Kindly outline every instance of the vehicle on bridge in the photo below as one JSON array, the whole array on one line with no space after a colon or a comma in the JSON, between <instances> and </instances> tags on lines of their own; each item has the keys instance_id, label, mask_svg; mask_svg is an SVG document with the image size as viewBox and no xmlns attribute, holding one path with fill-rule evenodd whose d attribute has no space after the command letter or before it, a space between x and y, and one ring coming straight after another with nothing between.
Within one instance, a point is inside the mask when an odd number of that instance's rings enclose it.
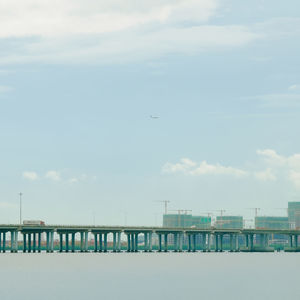
<instances>
[{"instance_id":1,"label":"vehicle on bridge","mask_svg":"<svg viewBox=\"0 0 300 300\"><path fill-rule=\"evenodd\" d=\"M34 225L45 226L45 222L41 220L24 220L23 223L23 225Z\"/></svg>"}]
</instances>

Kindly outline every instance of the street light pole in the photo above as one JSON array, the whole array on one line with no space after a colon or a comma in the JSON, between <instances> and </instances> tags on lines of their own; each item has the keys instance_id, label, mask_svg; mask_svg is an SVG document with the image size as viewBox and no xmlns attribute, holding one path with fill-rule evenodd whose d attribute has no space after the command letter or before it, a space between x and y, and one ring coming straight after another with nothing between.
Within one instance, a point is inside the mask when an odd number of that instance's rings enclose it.
<instances>
[{"instance_id":1,"label":"street light pole","mask_svg":"<svg viewBox=\"0 0 300 300\"><path fill-rule=\"evenodd\" d=\"M20 191L19 195L20 199L20 209L19 207L20 213L20 217L19 215L20 221L20 225L22 225L22 195L23 195Z\"/></svg>"}]
</instances>

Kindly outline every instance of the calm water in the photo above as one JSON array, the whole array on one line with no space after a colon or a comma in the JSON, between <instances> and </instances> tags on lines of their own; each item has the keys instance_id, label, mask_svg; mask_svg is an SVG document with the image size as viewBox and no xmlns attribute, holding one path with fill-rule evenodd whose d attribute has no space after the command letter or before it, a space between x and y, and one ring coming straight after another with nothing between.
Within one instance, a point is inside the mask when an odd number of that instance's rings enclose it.
<instances>
[{"instance_id":1,"label":"calm water","mask_svg":"<svg viewBox=\"0 0 300 300\"><path fill-rule=\"evenodd\" d=\"M187 253L181 254L169 253L109 254L90 253L84 254L19 254L8 254L0 254L0 300L21 299L29 300L46 299L64 300L101 299L164 299L221 299L265 299L300 299L300 253Z\"/></svg>"}]
</instances>

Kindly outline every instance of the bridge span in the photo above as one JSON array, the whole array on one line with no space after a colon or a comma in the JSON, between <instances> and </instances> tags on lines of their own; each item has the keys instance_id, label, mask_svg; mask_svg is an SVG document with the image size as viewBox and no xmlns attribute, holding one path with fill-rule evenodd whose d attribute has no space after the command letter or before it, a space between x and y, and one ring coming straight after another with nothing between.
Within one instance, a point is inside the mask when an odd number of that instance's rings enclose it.
<instances>
[{"instance_id":1,"label":"bridge span","mask_svg":"<svg viewBox=\"0 0 300 300\"><path fill-rule=\"evenodd\" d=\"M296 252L300 252L300 247L298 247L298 238L300 234L300 230L243 229L220 229L212 228L208 229L190 228L142 227L144 226L94 226L72 225L26 225L4 224L0 226L0 252L4 252L9 251L13 253L22 252L39 252L43 251L50 252L120 252L124 251L131 252L166 252L170 251L179 252L194 252L198 251L207 252L213 251L218 252L228 251L233 252L245 251L246 252L274 252L274 247L269 246L269 237L272 235L279 235L285 237L287 242L284 246L284 251ZM226 250L224 246L226 243Z\"/></svg>"}]
</instances>

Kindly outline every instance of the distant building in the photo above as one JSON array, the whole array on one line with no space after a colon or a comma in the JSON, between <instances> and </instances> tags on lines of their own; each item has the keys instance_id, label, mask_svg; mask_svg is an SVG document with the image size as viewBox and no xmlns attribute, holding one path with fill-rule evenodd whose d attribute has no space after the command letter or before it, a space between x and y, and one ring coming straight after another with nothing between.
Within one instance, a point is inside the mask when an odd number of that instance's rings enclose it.
<instances>
[{"instance_id":1,"label":"distant building","mask_svg":"<svg viewBox=\"0 0 300 300\"><path fill-rule=\"evenodd\" d=\"M300 202L288 202L288 219L290 226L291 229L300 229Z\"/></svg>"},{"instance_id":2,"label":"distant building","mask_svg":"<svg viewBox=\"0 0 300 300\"><path fill-rule=\"evenodd\" d=\"M163 217L163 226L165 227L178 228L190 228L192 227L205 229L211 227L211 217L203 216L193 216L190 214L164 214Z\"/></svg>"},{"instance_id":3,"label":"distant building","mask_svg":"<svg viewBox=\"0 0 300 300\"><path fill-rule=\"evenodd\" d=\"M243 227L243 217L241 216L217 216L215 224L215 227L219 229L242 229Z\"/></svg>"},{"instance_id":4,"label":"distant building","mask_svg":"<svg viewBox=\"0 0 300 300\"><path fill-rule=\"evenodd\" d=\"M284 217L268 216L258 216L256 217L255 218L255 228L258 229L271 229L280 230L289 229L289 222L288 217Z\"/></svg>"}]
</instances>

